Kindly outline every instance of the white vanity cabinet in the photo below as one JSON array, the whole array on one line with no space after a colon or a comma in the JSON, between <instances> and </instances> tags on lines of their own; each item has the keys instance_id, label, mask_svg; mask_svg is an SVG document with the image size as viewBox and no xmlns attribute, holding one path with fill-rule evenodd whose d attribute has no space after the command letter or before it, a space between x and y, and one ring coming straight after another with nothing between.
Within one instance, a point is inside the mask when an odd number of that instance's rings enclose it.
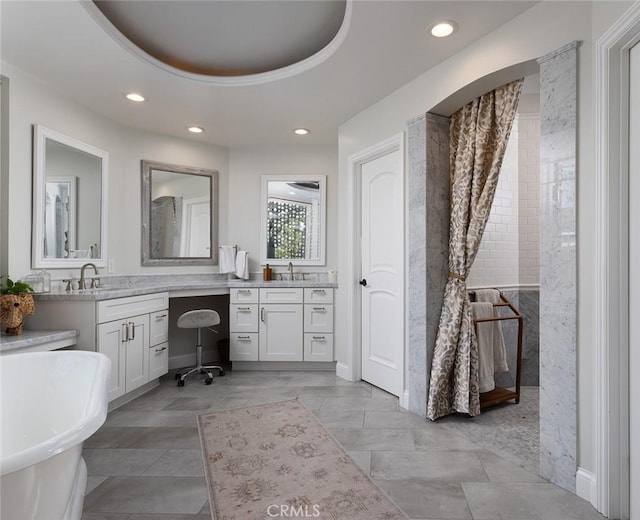
<instances>
[{"instance_id":1,"label":"white vanity cabinet","mask_svg":"<svg viewBox=\"0 0 640 520\"><path fill-rule=\"evenodd\" d=\"M303 361L302 347L303 331L303 289L297 288L288 289L282 288L265 288L260 290L259 355L259 361Z\"/></svg>"},{"instance_id":2,"label":"white vanity cabinet","mask_svg":"<svg viewBox=\"0 0 640 520\"><path fill-rule=\"evenodd\" d=\"M309 288L304 290L304 350L303 357L304 361L333 361L333 322L334 318L333 295L333 289L317 288Z\"/></svg>"},{"instance_id":3,"label":"white vanity cabinet","mask_svg":"<svg viewBox=\"0 0 640 520\"><path fill-rule=\"evenodd\" d=\"M264 287L260 288L230 289L230 361L272 361L283 362L320 361L329 362L333 361L333 290L329 288L303 288Z\"/></svg>"},{"instance_id":4,"label":"white vanity cabinet","mask_svg":"<svg viewBox=\"0 0 640 520\"><path fill-rule=\"evenodd\" d=\"M110 401L131 391L166 373L168 369L168 293L158 293L96 302L96 350L108 356L112 363L111 380L109 390Z\"/></svg>"},{"instance_id":5,"label":"white vanity cabinet","mask_svg":"<svg viewBox=\"0 0 640 520\"><path fill-rule=\"evenodd\" d=\"M258 361L258 333L259 329L258 322L258 312L259 290L256 288L246 288L241 289L233 288L230 291L229 326L229 330L230 340L229 345L230 353L229 357L231 361Z\"/></svg>"}]
</instances>

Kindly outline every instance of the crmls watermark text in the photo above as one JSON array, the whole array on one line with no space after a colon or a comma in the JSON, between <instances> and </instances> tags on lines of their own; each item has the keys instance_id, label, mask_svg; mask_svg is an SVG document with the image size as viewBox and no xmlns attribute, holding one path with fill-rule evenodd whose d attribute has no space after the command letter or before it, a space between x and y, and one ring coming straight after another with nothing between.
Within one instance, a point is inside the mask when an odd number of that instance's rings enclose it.
<instances>
[{"instance_id":1,"label":"crmls watermark text","mask_svg":"<svg viewBox=\"0 0 640 520\"><path fill-rule=\"evenodd\" d=\"M267 516L274 518L280 517L293 518L312 518L320 516L320 505L304 505L296 506L285 504L279 505L273 504L268 506L267 511Z\"/></svg>"}]
</instances>

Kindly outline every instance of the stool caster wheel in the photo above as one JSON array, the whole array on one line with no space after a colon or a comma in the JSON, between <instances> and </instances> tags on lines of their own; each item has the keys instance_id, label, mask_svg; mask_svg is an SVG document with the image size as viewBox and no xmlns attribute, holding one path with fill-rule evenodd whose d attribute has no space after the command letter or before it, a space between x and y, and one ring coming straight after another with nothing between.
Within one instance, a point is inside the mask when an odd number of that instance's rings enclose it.
<instances>
[{"instance_id":1,"label":"stool caster wheel","mask_svg":"<svg viewBox=\"0 0 640 520\"><path fill-rule=\"evenodd\" d=\"M176 380L180 379L181 375L180 372L176 372L178 373L175 373L174 379Z\"/></svg>"},{"instance_id":2,"label":"stool caster wheel","mask_svg":"<svg viewBox=\"0 0 640 520\"><path fill-rule=\"evenodd\" d=\"M185 385L185 381L181 379L179 381L178 379L177 386L179 387L183 387Z\"/></svg>"},{"instance_id":3,"label":"stool caster wheel","mask_svg":"<svg viewBox=\"0 0 640 520\"><path fill-rule=\"evenodd\" d=\"M206 379L205 377L204 384L206 385L210 385L212 383L213 379L214 378L207 377Z\"/></svg>"},{"instance_id":4,"label":"stool caster wheel","mask_svg":"<svg viewBox=\"0 0 640 520\"><path fill-rule=\"evenodd\" d=\"M219 375L220 377L225 375L225 371L223 370L219 370Z\"/></svg>"}]
</instances>

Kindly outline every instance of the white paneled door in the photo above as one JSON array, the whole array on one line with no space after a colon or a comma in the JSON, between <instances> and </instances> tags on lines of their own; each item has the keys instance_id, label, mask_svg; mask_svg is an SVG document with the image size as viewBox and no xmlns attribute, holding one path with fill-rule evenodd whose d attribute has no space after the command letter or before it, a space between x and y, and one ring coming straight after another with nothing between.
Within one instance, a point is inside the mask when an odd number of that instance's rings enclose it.
<instances>
[{"instance_id":1,"label":"white paneled door","mask_svg":"<svg viewBox=\"0 0 640 520\"><path fill-rule=\"evenodd\" d=\"M629 292L630 297L629 308L630 335L629 340L629 374L630 394L629 398L630 442L630 520L640 520L640 392L637 376L640 372L640 309L640 207L637 202L640 198L640 42L630 50L630 91L629 174Z\"/></svg>"},{"instance_id":2,"label":"white paneled door","mask_svg":"<svg viewBox=\"0 0 640 520\"><path fill-rule=\"evenodd\" d=\"M403 365L404 331L404 305L403 282L404 277L403 232L403 192L402 151L398 150L362 164L361 169L361 249L362 359L362 379L397 396L400 395Z\"/></svg>"}]
</instances>

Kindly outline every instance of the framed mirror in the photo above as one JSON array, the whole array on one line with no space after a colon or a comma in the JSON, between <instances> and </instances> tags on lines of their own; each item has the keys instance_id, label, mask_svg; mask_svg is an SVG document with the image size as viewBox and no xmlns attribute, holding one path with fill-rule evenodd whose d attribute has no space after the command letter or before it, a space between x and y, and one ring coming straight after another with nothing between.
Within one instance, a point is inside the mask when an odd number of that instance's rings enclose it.
<instances>
[{"instance_id":1,"label":"framed mirror","mask_svg":"<svg viewBox=\"0 0 640 520\"><path fill-rule=\"evenodd\" d=\"M73 268L91 262L100 267L107 267L107 187L108 153L76 139L39 125L34 125L33 219L32 224L32 268Z\"/></svg>"},{"instance_id":2,"label":"framed mirror","mask_svg":"<svg viewBox=\"0 0 640 520\"><path fill-rule=\"evenodd\" d=\"M262 176L261 235L261 264L285 265L291 262L296 265L325 265L326 209L326 175L300 176L278 175L278 176Z\"/></svg>"},{"instance_id":3,"label":"framed mirror","mask_svg":"<svg viewBox=\"0 0 640 520\"><path fill-rule=\"evenodd\" d=\"M217 171L142 160L142 265L218 265L217 217Z\"/></svg>"}]
</instances>

